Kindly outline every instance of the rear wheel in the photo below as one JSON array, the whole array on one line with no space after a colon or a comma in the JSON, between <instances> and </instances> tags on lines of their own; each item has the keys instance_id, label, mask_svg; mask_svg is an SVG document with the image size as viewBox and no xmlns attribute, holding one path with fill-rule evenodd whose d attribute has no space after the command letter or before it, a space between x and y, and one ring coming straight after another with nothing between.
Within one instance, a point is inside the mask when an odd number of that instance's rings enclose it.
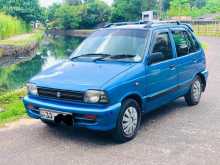
<instances>
[{"instance_id":1,"label":"rear wheel","mask_svg":"<svg viewBox=\"0 0 220 165\"><path fill-rule=\"evenodd\" d=\"M185 100L187 104L191 106L192 105L197 105L200 101L201 96L202 92L202 89L203 85L201 80L199 76L196 76L196 77L193 82L190 89L186 95L185 96Z\"/></svg>"},{"instance_id":2,"label":"rear wheel","mask_svg":"<svg viewBox=\"0 0 220 165\"><path fill-rule=\"evenodd\" d=\"M113 136L116 141L120 142L124 142L128 141L132 139L136 136L138 129L140 125L141 118L140 111L140 106L135 99L126 99L122 104L121 112L120 112L116 127L113 133Z\"/></svg>"}]
</instances>

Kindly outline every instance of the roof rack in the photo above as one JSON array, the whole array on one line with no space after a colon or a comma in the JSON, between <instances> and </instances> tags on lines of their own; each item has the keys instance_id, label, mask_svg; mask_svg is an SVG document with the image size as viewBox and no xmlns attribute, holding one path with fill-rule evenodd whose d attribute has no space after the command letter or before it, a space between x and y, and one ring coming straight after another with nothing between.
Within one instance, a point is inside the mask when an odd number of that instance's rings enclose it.
<instances>
[{"instance_id":1,"label":"roof rack","mask_svg":"<svg viewBox=\"0 0 220 165\"><path fill-rule=\"evenodd\" d=\"M183 23L179 21L173 20L169 20L167 21L161 21L155 22L153 23L164 24L162 23L167 24L165 23L169 24L173 24L182 25L188 26L187 27L190 31L194 32L194 31L191 25L187 23Z\"/></svg>"},{"instance_id":2,"label":"roof rack","mask_svg":"<svg viewBox=\"0 0 220 165\"><path fill-rule=\"evenodd\" d=\"M180 21L169 20L167 21L152 21L149 23L147 23L149 24L144 27L148 27L154 24L172 24L181 25Z\"/></svg>"},{"instance_id":3,"label":"roof rack","mask_svg":"<svg viewBox=\"0 0 220 165\"><path fill-rule=\"evenodd\" d=\"M134 22L122 22L110 23L104 26L104 28L107 28L112 26L116 26L129 25L133 25L142 24L146 24L149 22L143 21L138 21Z\"/></svg>"},{"instance_id":4,"label":"roof rack","mask_svg":"<svg viewBox=\"0 0 220 165\"><path fill-rule=\"evenodd\" d=\"M154 24L170 24L183 25L187 26L189 29L190 30L193 32L193 29L191 25L186 23L182 23L179 21L172 20L164 21L144 21L140 20L142 21L130 22L124 22L110 23L104 26L104 28L108 28L114 26L130 25L132 25L145 24L144 28L150 27Z\"/></svg>"}]
</instances>

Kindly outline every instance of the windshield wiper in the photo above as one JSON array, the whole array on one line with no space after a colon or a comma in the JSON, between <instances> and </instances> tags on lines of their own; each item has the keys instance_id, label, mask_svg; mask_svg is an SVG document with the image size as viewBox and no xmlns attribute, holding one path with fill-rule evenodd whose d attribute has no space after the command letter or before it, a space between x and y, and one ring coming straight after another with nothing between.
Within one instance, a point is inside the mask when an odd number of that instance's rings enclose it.
<instances>
[{"instance_id":1,"label":"windshield wiper","mask_svg":"<svg viewBox=\"0 0 220 165\"><path fill-rule=\"evenodd\" d=\"M101 58L105 58L111 56L110 54L98 53L87 53L89 54L84 54L77 56L71 58L71 60L75 60L75 59L83 57L95 57L100 56Z\"/></svg>"},{"instance_id":2,"label":"windshield wiper","mask_svg":"<svg viewBox=\"0 0 220 165\"><path fill-rule=\"evenodd\" d=\"M116 54L118 55L113 55L109 57L112 59L119 59L132 58L136 57L138 55L126 54Z\"/></svg>"}]
</instances>

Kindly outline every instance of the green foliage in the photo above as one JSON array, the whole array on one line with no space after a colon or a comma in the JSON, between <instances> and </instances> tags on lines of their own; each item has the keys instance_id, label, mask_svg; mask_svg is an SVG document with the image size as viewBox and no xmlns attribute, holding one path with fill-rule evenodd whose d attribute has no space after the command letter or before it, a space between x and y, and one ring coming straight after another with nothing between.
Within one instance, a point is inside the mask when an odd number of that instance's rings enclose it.
<instances>
[{"instance_id":1,"label":"green foliage","mask_svg":"<svg viewBox=\"0 0 220 165\"><path fill-rule=\"evenodd\" d=\"M213 13L220 12L220 1L218 0L171 0L170 4L170 8L168 12L168 15L171 16L189 16L196 17L210 13Z\"/></svg>"},{"instance_id":2,"label":"green foliage","mask_svg":"<svg viewBox=\"0 0 220 165\"><path fill-rule=\"evenodd\" d=\"M108 21L111 11L110 12L110 7L107 5L102 1L98 0L93 0L95 1L87 1L89 2L85 4L84 13L82 13L82 18L81 27L84 28L91 28L95 26L100 23Z\"/></svg>"},{"instance_id":3,"label":"green foliage","mask_svg":"<svg viewBox=\"0 0 220 165\"><path fill-rule=\"evenodd\" d=\"M169 9L170 5L170 0L162 0L162 10L165 12Z\"/></svg>"},{"instance_id":4,"label":"green foliage","mask_svg":"<svg viewBox=\"0 0 220 165\"><path fill-rule=\"evenodd\" d=\"M2 13L0 13L0 40L14 35L19 34L26 32L27 32L30 30L30 26L29 28L26 23L14 17L6 15Z\"/></svg>"},{"instance_id":5,"label":"green foliage","mask_svg":"<svg viewBox=\"0 0 220 165\"><path fill-rule=\"evenodd\" d=\"M171 16L190 16L191 10L189 0L172 0L170 3L170 8L168 12L168 15Z\"/></svg>"},{"instance_id":6,"label":"green foliage","mask_svg":"<svg viewBox=\"0 0 220 165\"><path fill-rule=\"evenodd\" d=\"M48 13L49 19L52 23L51 27L55 27L61 29L70 29L87 28L91 28L95 26L100 23L105 22L107 21L110 14L110 7L100 0L91 0L86 3L77 5L70 5L66 4L62 5L54 5L48 9Z\"/></svg>"},{"instance_id":7,"label":"green foliage","mask_svg":"<svg viewBox=\"0 0 220 165\"><path fill-rule=\"evenodd\" d=\"M140 20L141 18L142 11L143 11L147 10L149 3L145 3L147 2L144 0L115 0L114 4L112 8L112 12L111 19L112 22L129 21L131 21Z\"/></svg>"},{"instance_id":8,"label":"green foliage","mask_svg":"<svg viewBox=\"0 0 220 165\"><path fill-rule=\"evenodd\" d=\"M33 21L39 20L42 21L45 19L44 10L39 5L38 0L0 0L0 10L1 10L10 15L18 17L25 21L25 22L29 23Z\"/></svg>"},{"instance_id":9,"label":"green foliage","mask_svg":"<svg viewBox=\"0 0 220 165\"><path fill-rule=\"evenodd\" d=\"M220 12L220 1L218 0L207 0L207 3L205 7L204 6L204 10L210 12L208 13L213 13Z\"/></svg>"},{"instance_id":10,"label":"green foliage","mask_svg":"<svg viewBox=\"0 0 220 165\"><path fill-rule=\"evenodd\" d=\"M1 96L0 97L0 109L4 111L0 113L0 126L1 126L7 122L15 120L20 118L26 116L26 112L23 105L22 100L21 102L20 97L24 96L26 90L24 89L20 89L22 90L19 90L5 94Z\"/></svg>"},{"instance_id":11,"label":"green foliage","mask_svg":"<svg viewBox=\"0 0 220 165\"><path fill-rule=\"evenodd\" d=\"M55 26L61 29L72 29L79 28L82 20L82 15L84 10L84 6L80 6L82 5L75 7L77 6L66 5L66 4L61 6L56 10L55 15Z\"/></svg>"},{"instance_id":12,"label":"green foliage","mask_svg":"<svg viewBox=\"0 0 220 165\"><path fill-rule=\"evenodd\" d=\"M77 5L82 4L82 1L80 0L64 0L64 2L70 5Z\"/></svg>"}]
</instances>

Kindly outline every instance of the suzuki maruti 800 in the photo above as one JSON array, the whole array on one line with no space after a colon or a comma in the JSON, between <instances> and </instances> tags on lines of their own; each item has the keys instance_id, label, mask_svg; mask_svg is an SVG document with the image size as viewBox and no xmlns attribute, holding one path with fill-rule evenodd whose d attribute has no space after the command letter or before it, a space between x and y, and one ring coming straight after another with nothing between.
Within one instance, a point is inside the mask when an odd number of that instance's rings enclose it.
<instances>
[{"instance_id":1,"label":"suzuki maruti 800","mask_svg":"<svg viewBox=\"0 0 220 165\"><path fill-rule=\"evenodd\" d=\"M208 74L204 52L200 44L194 34L192 29L189 25L176 22L148 22L144 23L122 23L110 24L104 28L98 30L85 39L77 49L73 53L69 59L50 68L31 79L27 85L28 90L28 94L24 99L24 104L30 117L37 119L41 119L46 124L58 123L62 122L67 124L99 131L111 131L114 138L119 141L124 142L133 139L136 135L141 122L142 114L149 112L180 97L185 97L185 100L188 105L195 105L199 103L202 94L205 90Z\"/></svg>"}]
</instances>

